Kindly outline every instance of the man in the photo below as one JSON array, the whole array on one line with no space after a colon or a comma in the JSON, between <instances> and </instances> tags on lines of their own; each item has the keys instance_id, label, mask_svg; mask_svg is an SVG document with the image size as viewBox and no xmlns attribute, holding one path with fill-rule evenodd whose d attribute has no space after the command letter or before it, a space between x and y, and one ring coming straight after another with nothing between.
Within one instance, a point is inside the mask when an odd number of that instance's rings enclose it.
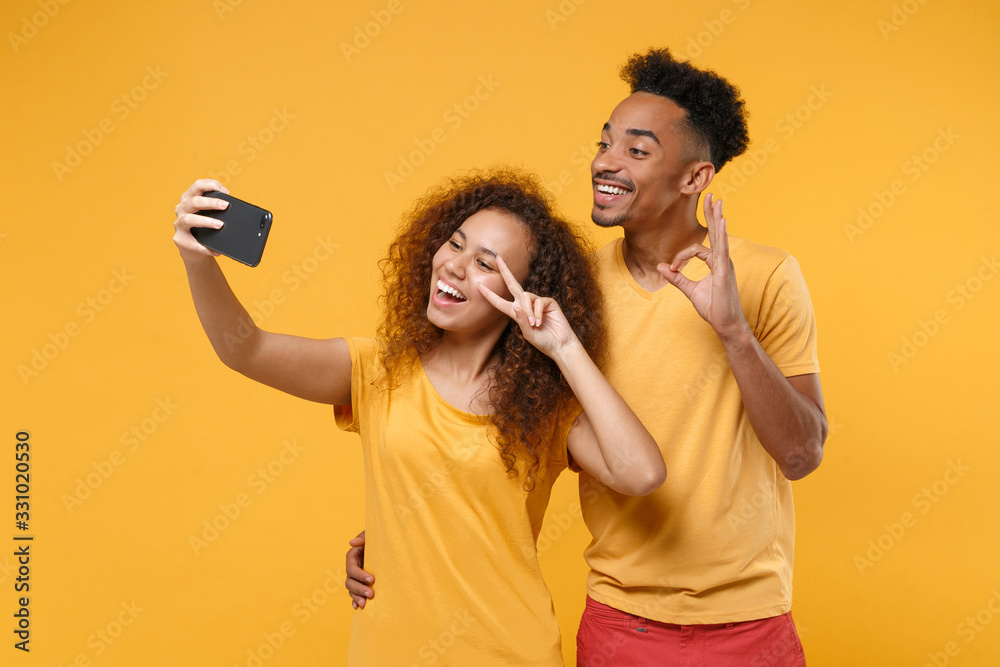
<instances>
[{"instance_id":1,"label":"man","mask_svg":"<svg viewBox=\"0 0 1000 667\"><path fill-rule=\"evenodd\" d=\"M786 252L727 235L721 204L705 194L705 228L697 221L698 200L722 165L747 150L746 110L737 89L716 74L675 60L666 49L631 57L621 72L633 92L615 108L603 129L592 167L594 222L603 227L621 226L625 235L598 252L598 276L605 294L610 344L606 374L660 444L669 473L666 483L649 497L628 497L612 492L588 475L580 473L581 510L594 539L584 554L589 564L588 597L578 636L578 665L802 665L805 658L790 615L794 520L790 481L806 476L820 464L827 427L816 359L815 326L808 292L796 261ZM371 590L363 583L358 550L348 553L348 585L357 607Z\"/></svg>"}]
</instances>

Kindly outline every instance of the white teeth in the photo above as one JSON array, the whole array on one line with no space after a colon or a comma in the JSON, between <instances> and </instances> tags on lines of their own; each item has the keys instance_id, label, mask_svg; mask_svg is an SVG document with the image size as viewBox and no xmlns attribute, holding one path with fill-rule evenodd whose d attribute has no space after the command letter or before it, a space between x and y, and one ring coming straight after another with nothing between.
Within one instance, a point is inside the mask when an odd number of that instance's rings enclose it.
<instances>
[{"instance_id":1,"label":"white teeth","mask_svg":"<svg viewBox=\"0 0 1000 667\"><path fill-rule=\"evenodd\" d=\"M439 291L449 294L459 299L463 300L467 300L465 296L462 293L443 282L440 279L437 283L437 287Z\"/></svg>"},{"instance_id":2,"label":"white teeth","mask_svg":"<svg viewBox=\"0 0 1000 667\"><path fill-rule=\"evenodd\" d=\"M596 189L600 192L604 194L608 194L619 195L628 193L629 191L625 189L610 185L602 184L598 184Z\"/></svg>"}]
</instances>

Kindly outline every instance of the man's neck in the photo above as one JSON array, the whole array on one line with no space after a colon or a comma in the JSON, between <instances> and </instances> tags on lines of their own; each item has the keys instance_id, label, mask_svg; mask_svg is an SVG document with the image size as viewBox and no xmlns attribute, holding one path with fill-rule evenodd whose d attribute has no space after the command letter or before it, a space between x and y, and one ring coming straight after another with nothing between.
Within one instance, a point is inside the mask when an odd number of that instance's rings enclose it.
<instances>
[{"instance_id":1,"label":"man's neck","mask_svg":"<svg viewBox=\"0 0 1000 667\"><path fill-rule=\"evenodd\" d=\"M623 252L626 265L635 280L647 291L656 291L667 284L666 279L655 269L659 263L670 263L680 251L694 244L706 242L707 228L702 227L693 213L680 219L668 220L660 220L648 225L641 225L630 224L625 233Z\"/></svg>"}]
</instances>

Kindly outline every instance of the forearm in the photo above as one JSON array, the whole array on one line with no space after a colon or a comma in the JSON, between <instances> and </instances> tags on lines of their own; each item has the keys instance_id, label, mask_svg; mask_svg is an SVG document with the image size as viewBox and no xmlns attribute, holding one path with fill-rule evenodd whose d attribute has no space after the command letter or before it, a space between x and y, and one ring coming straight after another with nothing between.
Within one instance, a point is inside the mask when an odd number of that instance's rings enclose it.
<instances>
[{"instance_id":1,"label":"forearm","mask_svg":"<svg viewBox=\"0 0 1000 667\"><path fill-rule=\"evenodd\" d=\"M251 318L232 291L217 261L210 257L184 259L185 266L194 304L203 328L220 360L231 368L239 370L250 356L259 331Z\"/></svg>"},{"instance_id":2,"label":"forearm","mask_svg":"<svg viewBox=\"0 0 1000 667\"><path fill-rule=\"evenodd\" d=\"M827 423L820 396L815 400L798 389L780 371L748 329L737 334L722 339L730 366L737 383L750 423L761 444L778 465L785 477L791 480L799 479L807 475L818 467L822 458L827 429Z\"/></svg>"},{"instance_id":3,"label":"forearm","mask_svg":"<svg viewBox=\"0 0 1000 667\"><path fill-rule=\"evenodd\" d=\"M588 462L596 463L597 471L588 470L611 488L623 493L643 495L659 487L666 475L666 470L662 455L656 442L631 408L606 378L583 347L578 342L557 354L554 358L581 406L589 424L600 456L588 458Z\"/></svg>"}]
</instances>

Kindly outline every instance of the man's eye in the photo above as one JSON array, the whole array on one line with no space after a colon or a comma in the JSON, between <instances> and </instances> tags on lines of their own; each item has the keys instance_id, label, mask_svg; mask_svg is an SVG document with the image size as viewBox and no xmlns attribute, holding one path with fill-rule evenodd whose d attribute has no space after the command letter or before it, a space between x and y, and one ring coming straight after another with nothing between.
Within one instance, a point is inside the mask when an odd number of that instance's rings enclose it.
<instances>
[{"instance_id":1,"label":"man's eye","mask_svg":"<svg viewBox=\"0 0 1000 667\"><path fill-rule=\"evenodd\" d=\"M643 156L649 154L637 148L636 148L629 149L633 155Z\"/></svg>"},{"instance_id":2,"label":"man's eye","mask_svg":"<svg viewBox=\"0 0 1000 667\"><path fill-rule=\"evenodd\" d=\"M610 144L606 142L601 141L597 141L596 145L599 150L606 150L609 146Z\"/></svg>"}]
</instances>

